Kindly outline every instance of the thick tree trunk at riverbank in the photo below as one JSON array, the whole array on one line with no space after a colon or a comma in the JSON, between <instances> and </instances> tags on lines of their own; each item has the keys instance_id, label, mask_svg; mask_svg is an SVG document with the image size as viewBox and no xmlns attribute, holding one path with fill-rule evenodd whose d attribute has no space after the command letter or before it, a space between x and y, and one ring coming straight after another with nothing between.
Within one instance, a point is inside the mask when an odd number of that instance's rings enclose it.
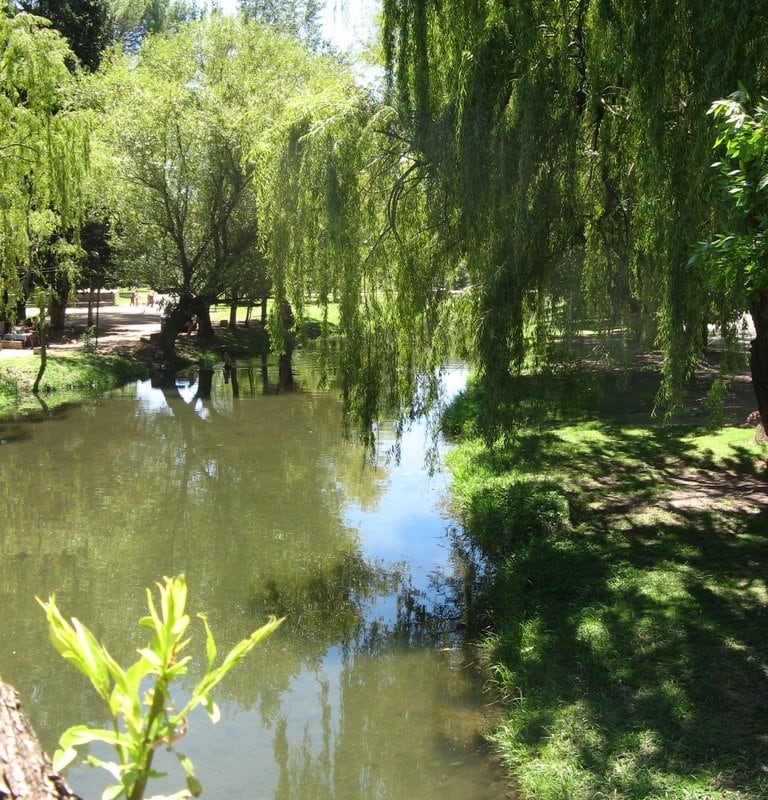
<instances>
[{"instance_id":1,"label":"thick tree trunk at riverbank","mask_svg":"<svg viewBox=\"0 0 768 800\"><path fill-rule=\"evenodd\" d=\"M755 336L751 343L750 354L750 365L753 388L764 429L768 424L768 296L755 293L749 306L755 331Z\"/></svg>"},{"instance_id":2,"label":"thick tree trunk at riverbank","mask_svg":"<svg viewBox=\"0 0 768 800\"><path fill-rule=\"evenodd\" d=\"M196 318L197 330L198 335L205 338L214 338L214 333L210 318L209 305L201 299L190 295L181 296L178 304L174 308L162 327L158 342L163 358L172 361L176 358L175 344L177 336L187 330L187 324L191 319Z\"/></svg>"},{"instance_id":3,"label":"thick tree trunk at riverbank","mask_svg":"<svg viewBox=\"0 0 768 800\"><path fill-rule=\"evenodd\" d=\"M56 800L69 799L76 800L77 796L67 787L61 776L54 772L49 758L42 749L35 733L21 710L19 699L14 689L0 680L0 800Z\"/></svg>"}]
</instances>

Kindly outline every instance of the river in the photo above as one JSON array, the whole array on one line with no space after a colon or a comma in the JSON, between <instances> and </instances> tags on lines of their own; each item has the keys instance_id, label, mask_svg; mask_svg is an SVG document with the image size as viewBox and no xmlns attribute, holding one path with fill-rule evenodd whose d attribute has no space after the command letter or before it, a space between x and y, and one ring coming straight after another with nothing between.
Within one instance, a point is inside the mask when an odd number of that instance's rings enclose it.
<instances>
[{"instance_id":1,"label":"river","mask_svg":"<svg viewBox=\"0 0 768 800\"><path fill-rule=\"evenodd\" d=\"M3 478L0 676L19 690L23 706L50 753L63 729L78 722L107 725L104 709L84 678L58 656L48 641L44 616L34 597L55 594L61 610L86 622L120 662L128 663L145 638L136 621L146 612L145 590L165 575L184 574L189 585L189 611L205 610L222 653L274 614L287 617L283 627L234 670L215 692L223 717L215 727L202 712L194 714L180 749L194 761L205 798L376 800L488 800L504 793L480 735L486 702L456 632L462 568L452 549L445 511L446 474L429 475L425 466L426 428L416 424L402 439L399 464L384 456L393 437L386 425L379 431L380 455L372 464L357 444L342 437L338 394L319 390L299 358L295 392L264 394L254 374L239 369L239 398L217 369L207 390L193 373L161 389L143 381L102 398L34 419L0 424L0 450ZM69 769L68 782L83 798L96 798L110 781L104 772L81 766ZM157 765L170 774L149 784L151 793L172 792L184 786L183 774L173 758L161 753ZM461 383L465 372L455 369L446 372L449 391Z\"/></svg>"}]
</instances>

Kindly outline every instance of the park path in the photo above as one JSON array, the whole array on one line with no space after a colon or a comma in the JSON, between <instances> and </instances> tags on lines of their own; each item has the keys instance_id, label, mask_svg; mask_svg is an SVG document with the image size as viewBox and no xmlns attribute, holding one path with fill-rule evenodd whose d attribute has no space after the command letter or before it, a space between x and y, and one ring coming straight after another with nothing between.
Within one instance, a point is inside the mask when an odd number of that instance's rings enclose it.
<instances>
[{"instance_id":1,"label":"park path","mask_svg":"<svg viewBox=\"0 0 768 800\"><path fill-rule=\"evenodd\" d=\"M110 352L118 348L124 348L138 345L140 341L160 331L160 309L120 305L118 306L100 306L98 317L98 345L100 351ZM87 307L69 308L66 313L66 329L78 332L77 338L64 337L62 341L53 342L48 345L51 353L81 350L86 342L81 335L87 324ZM0 361L11 358L30 357L34 351L30 349L1 349L0 354ZM28 313L34 316L35 309L28 308ZM94 309L94 323L97 315Z\"/></svg>"}]
</instances>

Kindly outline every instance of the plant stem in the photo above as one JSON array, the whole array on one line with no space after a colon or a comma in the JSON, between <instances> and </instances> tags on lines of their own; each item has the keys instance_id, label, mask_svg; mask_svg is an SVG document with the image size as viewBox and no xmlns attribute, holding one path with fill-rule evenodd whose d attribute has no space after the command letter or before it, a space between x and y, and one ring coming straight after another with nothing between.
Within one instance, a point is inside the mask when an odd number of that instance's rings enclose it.
<instances>
[{"instance_id":1,"label":"plant stem","mask_svg":"<svg viewBox=\"0 0 768 800\"><path fill-rule=\"evenodd\" d=\"M151 768L156 742L156 734L152 732L155 726L156 721L163 712L166 697L165 682L162 678L158 677L153 694L153 702L147 718L144 736L139 753L140 760L139 764L140 770L139 776L136 780L131 791L127 796L129 800L142 800Z\"/></svg>"}]
</instances>

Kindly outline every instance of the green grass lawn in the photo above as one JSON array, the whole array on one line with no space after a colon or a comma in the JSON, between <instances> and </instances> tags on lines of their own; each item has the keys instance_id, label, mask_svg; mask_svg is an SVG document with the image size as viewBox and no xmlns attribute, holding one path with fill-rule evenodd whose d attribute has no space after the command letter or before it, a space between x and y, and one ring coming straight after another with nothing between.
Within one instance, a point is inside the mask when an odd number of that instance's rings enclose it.
<instances>
[{"instance_id":1,"label":"green grass lawn","mask_svg":"<svg viewBox=\"0 0 768 800\"><path fill-rule=\"evenodd\" d=\"M768 558L765 453L747 427L730 427L713 434L701 428L591 419L571 424L561 421L524 428L510 442L490 447L479 439L469 437L450 454L455 505L464 521L468 540L486 556L488 567L480 593L488 632L481 645L488 676L498 698L498 715L490 735L522 796L538 800L659 799L744 800L768 797L768 592L765 568Z\"/></svg>"},{"instance_id":2,"label":"green grass lawn","mask_svg":"<svg viewBox=\"0 0 768 800\"><path fill-rule=\"evenodd\" d=\"M31 411L49 410L91 397L96 397L129 381L146 377L146 368L116 356L83 352L64 355L60 353L48 358L46 370L41 384L39 398L30 392L41 363L38 358L19 358L6 361L0 370L0 418Z\"/></svg>"}]
</instances>

